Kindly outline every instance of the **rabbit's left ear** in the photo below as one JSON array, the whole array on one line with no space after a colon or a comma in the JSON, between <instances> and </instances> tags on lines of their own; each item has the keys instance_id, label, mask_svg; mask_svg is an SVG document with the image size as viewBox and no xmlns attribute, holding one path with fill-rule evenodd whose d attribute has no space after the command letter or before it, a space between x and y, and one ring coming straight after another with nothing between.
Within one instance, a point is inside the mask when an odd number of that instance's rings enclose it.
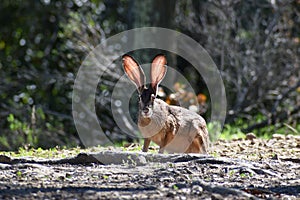
<instances>
[{"instance_id":1,"label":"rabbit's left ear","mask_svg":"<svg viewBox=\"0 0 300 200\"><path fill-rule=\"evenodd\" d=\"M166 74L167 70L167 65L166 67L167 62L166 58L164 55L160 54L153 59L151 66L150 76L151 78L151 86L156 95L159 83L160 83Z\"/></svg>"},{"instance_id":2,"label":"rabbit's left ear","mask_svg":"<svg viewBox=\"0 0 300 200\"><path fill-rule=\"evenodd\" d=\"M130 56L128 55L124 55L122 58L124 70L127 75L136 86L138 90L139 93L141 94L145 86L144 87L145 81L145 76L143 71L139 64Z\"/></svg>"}]
</instances>

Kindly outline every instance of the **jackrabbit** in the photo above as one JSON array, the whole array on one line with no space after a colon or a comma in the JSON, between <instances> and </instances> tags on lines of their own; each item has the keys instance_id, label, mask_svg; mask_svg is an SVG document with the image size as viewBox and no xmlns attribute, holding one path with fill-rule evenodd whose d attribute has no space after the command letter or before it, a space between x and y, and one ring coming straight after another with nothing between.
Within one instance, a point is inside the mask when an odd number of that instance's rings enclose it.
<instances>
[{"instance_id":1,"label":"jackrabbit","mask_svg":"<svg viewBox=\"0 0 300 200\"><path fill-rule=\"evenodd\" d=\"M150 72L151 82L147 88L145 84L146 82L144 73L139 64L129 55L124 55L122 60L125 72L130 79L137 87L139 95L139 107L138 126L145 140L144 139L143 151L147 152L151 140L160 146L159 153L166 151L172 153L207 153L209 142L209 138L205 120L201 116L194 112L178 106L171 106L161 100L156 98L159 84L165 76L167 69L166 63L167 65L166 57L160 53L153 59Z\"/></svg>"}]
</instances>

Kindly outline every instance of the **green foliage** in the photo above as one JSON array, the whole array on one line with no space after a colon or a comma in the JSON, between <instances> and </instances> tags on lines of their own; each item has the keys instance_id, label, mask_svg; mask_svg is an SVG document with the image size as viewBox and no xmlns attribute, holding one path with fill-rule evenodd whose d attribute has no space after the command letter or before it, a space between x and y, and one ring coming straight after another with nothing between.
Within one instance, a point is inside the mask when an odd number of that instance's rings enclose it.
<instances>
[{"instance_id":1,"label":"green foliage","mask_svg":"<svg viewBox=\"0 0 300 200\"><path fill-rule=\"evenodd\" d=\"M30 124L29 124L25 122L21 122L20 120L16 119L14 115L13 114L9 114L8 118L7 116L7 122L8 120L10 130L14 133L15 132L19 135L23 135L26 137L18 137L16 141L15 142L19 143L19 145L23 144L27 144L30 146L36 146L37 142L37 137L36 133L38 133L32 128L31 128ZM1 145L5 145L5 142L4 144Z\"/></svg>"},{"instance_id":2,"label":"green foliage","mask_svg":"<svg viewBox=\"0 0 300 200\"><path fill-rule=\"evenodd\" d=\"M23 176L22 172L21 171L17 171L16 174L17 177L20 178Z\"/></svg>"},{"instance_id":3,"label":"green foliage","mask_svg":"<svg viewBox=\"0 0 300 200\"><path fill-rule=\"evenodd\" d=\"M109 179L109 176L105 175L103 175L103 179Z\"/></svg>"},{"instance_id":4,"label":"green foliage","mask_svg":"<svg viewBox=\"0 0 300 200\"><path fill-rule=\"evenodd\" d=\"M227 116L232 120L224 127L220 138L230 139L244 136L243 130L250 125L268 120L274 107L275 113L288 112L286 119L252 131L259 137L269 137L272 133L291 134L300 134L299 117L296 112L299 105L299 89L294 89L284 95L285 91L295 85L299 78L299 39L298 12L299 2L285 3L278 1L276 7L269 1L256 2L246 1L229 1L228 5L220 1L169 1L159 2L161 6L157 7L157 1L139 1L134 3L130 1L88 0L22 1L2 0L0 6L0 101L0 143L0 150L16 150L20 147L35 147L52 148L57 145L66 146L77 146L79 142L71 114L72 87L79 67L88 51L110 36L130 28L146 26L156 26L171 27L192 37L205 47L219 66L227 88L228 109L235 114ZM97 91L100 100L105 95L106 102L98 103L97 111L101 125L107 134L115 134L113 138L129 140L121 134L111 117L110 103L110 95L113 85L101 82ZM180 69L190 80L194 88L205 88L199 77L195 77L191 65L181 65L180 59L174 58L179 66L188 66ZM212 123L207 125L210 132L220 132L219 127ZM114 84L114 79L108 76L106 81ZM283 95L277 106L273 104Z\"/></svg>"},{"instance_id":5,"label":"green foliage","mask_svg":"<svg viewBox=\"0 0 300 200\"><path fill-rule=\"evenodd\" d=\"M41 145L47 147L47 143L51 142L52 140L56 140L57 138L46 137L44 136L49 135L54 132L59 132L63 128L63 124L48 116L46 116L42 108L35 109L34 105L31 110L30 119L27 121L22 121L16 116L12 113L8 115L6 120L9 130L5 131L0 137L0 148L10 150L16 147L32 147L36 148Z\"/></svg>"},{"instance_id":6,"label":"green foliage","mask_svg":"<svg viewBox=\"0 0 300 200\"><path fill-rule=\"evenodd\" d=\"M70 99L72 81L70 81L74 69L70 70L66 60L62 59L60 52L62 47L61 42L57 36L59 31L63 31L59 26L59 22L65 21L68 17L68 9L73 9L77 6L71 0L61 1L15 1L3 0L0 6L0 21L2 27L0 31L0 70L5 73L0 73L0 90L1 108L0 118L7 119L0 122L1 137L0 135L0 149L12 150L24 145L49 147L54 146L60 143L51 139L59 138L64 128L63 123L67 128L65 130L72 133L67 137L73 139L74 129L71 125L72 124L71 117L67 118L65 113L69 113L71 108ZM36 113L38 120L34 126L31 122L32 107L37 107ZM54 128L50 130L43 121L47 121ZM49 131L53 131L51 138ZM62 140L62 144L67 141Z\"/></svg>"},{"instance_id":7,"label":"green foliage","mask_svg":"<svg viewBox=\"0 0 300 200\"><path fill-rule=\"evenodd\" d=\"M41 147L37 148L20 147L16 152L11 151L9 152L1 152L2 154L13 157L28 157L45 158L49 159L58 158L63 158L68 157L75 156L82 152L86 152L88 150L81 149L80 147L72 148L68 148L64 147L62 148L57 146L57 147L46 149L42 149ZM89 151L93 151L93 149L89 149Z\"/></svg>"},{"instance_id":8,"label":"green foliage","mask_svg":"<svg viewBox=\"0 0 300 200\"><path fill-rule=\"evenodd\" d=\"M229 140L233 139L244 138L247 133L242 130L246 128L251 124L257 124L267 120L267 117L262 115L263 114L256 114L258 115L252 117L251 120L247 119L240 118L236 119L234 123L229 124L225 124L223 129L219 137L221 139ZM300 124L295 124L291 125L287 123L289 122L285 122L283 123L277 123L273 125L269 125L262 128L253 130L253 133L258 137L266 139L270 139L271 138L273 134L277 133L278 134L288 135L290 134L299 135L300 131ZM209 124L208 127L212 127Z\"/></svg>"},{"instance_id":9,"label":"green foliage","mask_svg":"<svg viewBox=\"0 0 300 200\"><path fill-rule=\"evenodd\" d=\"M10 148L10 142L9 144L7 136L3 135L1 135L0 138L0 145L3 147L1 148L8 149Z\"/></svg>"},{"instance_id":10,"label":"green foliage","mask_svg":"<svg viewBox=\"0 0 300 200\"><path fill-rule=\"evenodd\" d=\"M173 185L173 190L178 190L180 188L176 185L177 184Z\"/></svg>"},{"instance_id":11,"label":"green foliage","mask_svg":"<svg viewBox=\"0 0 300 200\"><path fill-rule=\"evenodd\" d=\"M220 139L229 140L243 138L245 138L245 134L240 130L242 129L237 126L227 124L226 123L222 132L219 137Z\"/></svg>"},{"instance_id":12,"label":"green foliage","mask_svg":"<svg viewBox=\"0 0 300 200\"><path fill-rule=\"evenodd\" d=\"M225 124L222 131L221 129L220 131L220 125L216 123L212 122L208 123L207 125L208 131L210 135L210 140L212 141L216 141L217 139L230 140L234 139L245 138L245 134L241 131L242 127L246 125L242 120L237 120L239 121L235 124Z\"/></svg>"},{"instance_id":13,"label":"green foliage","mask_svg":"<svg viewBox=\"0 0 300 200\"><path fill-rule=\"evenodd\" d=\"M255 134L263 138L268 139L272 137L272 133L273 134L277 133L275 134L290 135L288 134L295 135L299 135L300 131L300 124L290 125L286 123L277 123L274 125L270 125L253 131Z\"/></svg>"}]
</instances>

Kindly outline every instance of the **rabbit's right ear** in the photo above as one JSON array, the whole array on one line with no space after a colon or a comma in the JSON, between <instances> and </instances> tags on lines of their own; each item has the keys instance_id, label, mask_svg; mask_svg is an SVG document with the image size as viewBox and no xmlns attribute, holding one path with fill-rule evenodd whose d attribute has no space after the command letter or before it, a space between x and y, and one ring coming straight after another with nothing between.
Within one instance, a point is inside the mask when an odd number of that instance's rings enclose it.
<instances>
[{"instance_id":1,"label":"rabbit's right ear","mask_svg":"<svg viewBox=\"0 0 300 200\"><path fill-rule=\"evenodd\" d=\"M140 94L144 88L145 80L145 76L143 71L139 64L130 56L128 55L124 55L122 58L123 65L125 72L130 79L136 86L139 92Z\"/></svg>"},{"instance_id":2,"label":"rabbit's right ear","mask_svg":"<svg viewBox=\"0 0 300 200\"><path fill-rule=\"evenodd\" d=\"M159 83L160 83L166 74L167 70L167 65L166 67L167 62L166 58L164 55L160 54L153 59L151 66L150 77L151 75L151 85L155 93L155 97L157 92Z\"/></svg>"}]
</instances>

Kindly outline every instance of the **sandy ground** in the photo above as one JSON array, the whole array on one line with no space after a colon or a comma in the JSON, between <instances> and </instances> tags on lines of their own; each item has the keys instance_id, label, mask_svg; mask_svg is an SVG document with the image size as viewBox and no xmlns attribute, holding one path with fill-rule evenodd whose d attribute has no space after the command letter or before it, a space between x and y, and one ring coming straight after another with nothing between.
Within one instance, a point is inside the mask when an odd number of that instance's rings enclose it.
<instances>
[{"instance_id":1,"label":"sandy ground","mask_svg":"<svg viewBox=\"0 0 300 200\"><path fill-rule=\"evenodd\" d=\"M275 135L269 140L250 138L244 140L224 141L218 141L213 144L209 156L176 154L160 154L132 152L128 146L128 151L111 150L83 154L73 157L62 159L51 160L35 158L18 158L8 157L0 154L0 199L149 199L274 199L300 199L300 136L287 136Z\"/></svg>"}]
</instances>

